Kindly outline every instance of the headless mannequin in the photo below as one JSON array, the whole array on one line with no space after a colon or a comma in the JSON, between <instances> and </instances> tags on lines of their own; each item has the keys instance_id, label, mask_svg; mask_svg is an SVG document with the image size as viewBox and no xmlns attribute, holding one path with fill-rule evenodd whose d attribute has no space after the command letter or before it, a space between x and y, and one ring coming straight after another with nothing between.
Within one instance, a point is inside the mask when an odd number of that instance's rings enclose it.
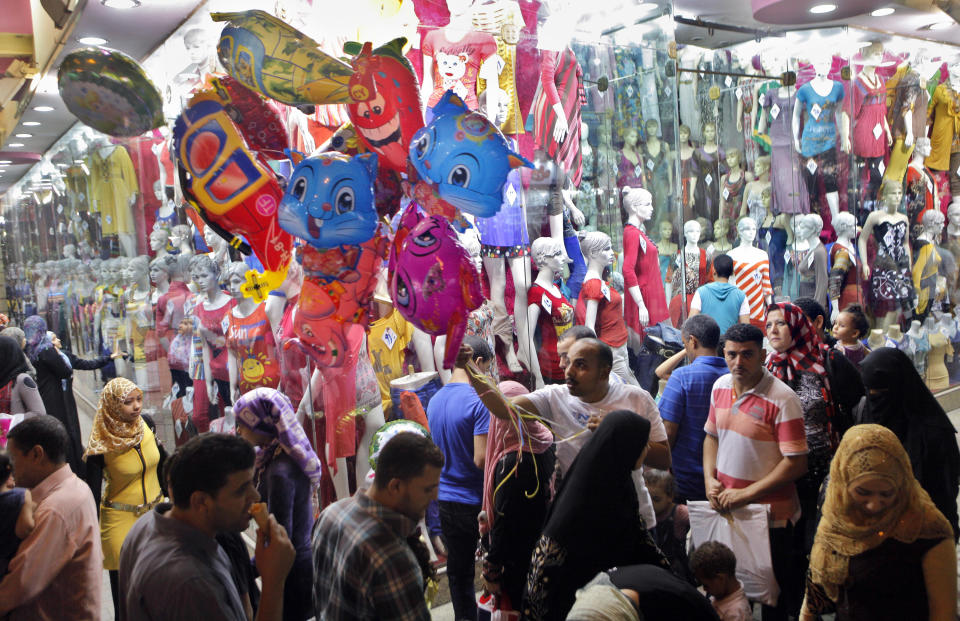
<instances>
[{"instance_id":1,"label":"headless mannequin","mask_svg":"<svg viewBox=\"0 0 960 621\"><path fill-rule=\"evenodd\" d=\"M641 162L644 168L646 181L645 186L654 194L655 212L654 221L659 222L670 218L670 195L673 191L674 183L674 167L669 146L659 138L659 123L652 119L645 122L646 140L638 154L642 156ZM664 159L669 163L662 166ZM657 160L661 161L661 166L657 165Z\"/></svg>"},{"instance_id":2,"label":"headless mannequin","mask_svg":"<svg viewBox=\"0 0 960 621\"><path fill-rule=\"evenodd\" d=\"M867 257L867 242L872 235L874 227L885 222L893 223L904 222L909 230L909 221L907 216L898 211L903 194L901 186L896 183L889 183L884 185L881 191L881 199L882 209L869 214L864 224L858 242L859 254L861 258ZM882 328L886 328L897 322L898 310L890 310L878 319ZM870 282L871 268L863 259L861 263L864 281ZM911 249L907 238L904 241L908 265L912 265Z\"/></svg>"},{"instance_id":3,"label":"headless mannequin","mask_svg":"<svg viewBox=\"0 0 960 621\"><path fill-rule=\"evenodd\" d=\"M704 184L703 195L700 197L703 203L695 205L695 211L698 216L714 219L720 214L712 212L719 210L719 175L714 175L708 171L702 180ZM700 149L705 154L714 155L720 160L719 147L717 140L717 124L711 121L705 123L703 129L704 142ZM700 177L694 176L691 191L695 193L695 189L700 181ZM708 175L711 182L706 184ZM719 169L719 163L716 168Z\"/></svg>"},{"instance_id":4,"label":"headless mannequin","mask_svg":"<svg viewBox=\"0 0 960 621\"><path fill-rule=\"evenodd\" d=\"M504 344L507 365L512 373L521 373L520 359L529 367L531 363L531 353L535 358L526 317L527 291L532 280L532 271L529 256L507 258L497 257L483 257L483 265L489 277L491 301L505 326L500 329L495 329L497 338ZM513 315L518 342L518 353L514 353L512 330L509 330L509 318L505 304L506 278L506 269L508 261L514 286L514 294Z\"/></svg>"},{"instance_id":5,"label":"headless mannequin","mask_svg":"<svg viewBox=\"0 0 960 621\"><path fill-rule=\"evenodd\" d=\"M635 177L641 180L640 182L634 181L626 185L637 186L642 184L644 162L639 147L639 131L635 128L629 128L624 135L624 143L620 153L623 159L621 166L621 171L622 175L631 179Z\"/></svg>"},{"instance_id":6,"label":"headless mannequin","mask_svg":"<svg viewBox=\"0 0 960 621\"><path fill-rule=\"evenodd\" d=\"M136 256L136 241L135 232L118 232L118 239L124 256L131 257ZM99 157L106 161L113 153L115 149L122 147L110 143L105 139L98 139L97 149ZM128 198L125 208L132 211L137 201L137 192L133 192ZM132 222L133 220L131 215L126 215L126 222Z\"/></svg>"},{"instance_id":7,"label":"headless mannequin","mask_svg":"<svg viewBox=\"0 0 960 621\"><path fill-rule=\"evenodd\" d=\"M871 350L875 350L881 347L885 347L885 339L884 334L882 329L872 329L868 338L868 345Z\"/></svg>"},{"instance_id":8,"label":"headless mannequin","mask_svg":"<svg viewBox=\"0 0 960 621\"><path fill-rule=\"evenodd\" d=\"M877 148L873 142L868 140L866 144L861 144L862 141L853 141L852 147L861 169L870 166L870 159L875 163L871 170L864 198L868 201L875 201L882 175L876 168L876 157L884 158L893 144L892 132L888 122L886 113L881 115L879 121L867 116L858 116L855 110L855 115L851 122L854 135L859 135L862 129L878 137L884 136L884 145L882 152L873 150ZM878 89L883 89L886 81L876 73L877 67L881 64L883 56L883 49L878 43L869 47L870 52L863 57L863 65L859 74L856 79L858 83L853 88L863 87L871 91ZM865 123L866 128L860 126Z\"/></svg>"},{"instance_id":9,"label":"headless mannequin","mask_svg":"<svg viewBox=\"0 0 960 621\"><path fill-rule=\"evenodd\" d=\"M567 303L569 319L568 324L573 323L573 307L565 298L559 288L554 284L557 275L562 272L564 263L562 251L563 247L551 238L538 238L532 245L532 253L538 269L538 274L534 283L555 298L559 298ZM555 303L545 296L540 300L531 300L527 310L527 320L532 332L536 327L542 311L551 315ZM534 376L537 389L544 387L544 381L538 355L532 355L531 360L531 372ZM555 351L550 353L556 355Z\"/></svg>"},{"instance_id":10,"label":"headless mannequin","mask_svg":"<svg viewBox=\"0 0 960 621\"><path fill-rule=\"evenodd\" d=\"M856 270L858 259L854 239L856 235L856 222L854 216L847 212L842 212L833 223L837 236L834 246L840 246L846 249L849 260L853 262L851 269ZM839 314L842 310L840 300L842 293L844 275L832 275L831 278L839 278L838 286L831 285L830 295L831 299L831 322L835 323ZM835 260L832 265L835 272L838 267Z\"/></svg>"},{"instance_id":11,"label":"headless mannequin","mask_svg":"<svg viewBox=\"0 0 960 621\"><path fill-rule=\"evenodd\" d=\"M577 206L583 212L585 226L584 230L596 230L597 197L599 190L597 186L597 165L596 154L589 141L589 125L581 121L580 147L583 164L583 172L580 185L575 195Z\"/></svg>"},{"instance_id":12,"label":"headless mannequin","mask_svg":"<svg viewBox=\"0 0 960 621\"><path fill-rule=\"evenodd\" d=\"M917 313L928 317L932 309L939 309L947 294L947 282L944 270L943 258L940 253L939 242L942 236L944 225L944 218L941 212L932 210L925 213L922 219L922 229L917 239L917 245L913 247L916 261L913 270L913 281L916 300L914 307ZM923 254L922 250L923 246L922 242L926 242L932 245L934 255L927 259L936 263L937 270L936 283L932 291L923 292L928 283L924 282L923 266L919 263ZM921 298L925 292L928 297L924 309L920 310ZM955 278L957 274L949 274Z\"/></svg>"}]
</instances>

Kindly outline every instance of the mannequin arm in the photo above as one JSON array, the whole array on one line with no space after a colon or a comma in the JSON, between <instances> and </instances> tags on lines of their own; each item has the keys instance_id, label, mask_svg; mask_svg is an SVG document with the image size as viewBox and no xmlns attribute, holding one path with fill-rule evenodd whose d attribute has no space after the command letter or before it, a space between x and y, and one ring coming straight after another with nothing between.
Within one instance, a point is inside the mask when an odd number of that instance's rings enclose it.
<instances>
[{"instance_id":1,"label":"mannequin arm","mask_svg":"<svg viewBox=\"0 0 960 621\"><path fill-rule=\"evenodd\" d=\"M230 393L233 401L235 401L239 398L238 383L238 360L233 349L228 349L228 373L229 377Z\"/></svg>"},{"instance_id":2,"label":"mannequin arm","mask_svg":"<svg viewBox=\"0 0 960 621\"><path fill-rule=\"evenodd\" d=\"M211 404L216 404L218 396L214 379L212 373L211 360L212 362L212 354L207 339L202 337L202 357L204 376L208 394L208 399Z\"/></svg>"},{"instance_id":3,"label":"mannequin arm","mask_svg":"<svg viewBox=\"0 0 960 621\"><path fill-rule=\"evenodd\" d=\"M801 135L800 130L803 108L798 101L794 106L792 120L792 132L794 140L794 148L799 154L801 151ZM764 120L760 121L765 125Z\"/></svg>"},{"instance_id":4,"label":"mannequin arm","mask_svg":"<svg viewBox=\"0 0 960 621\"><path fill-rule=\"evenodd\" d=\"M873 212L867 217L857 243L858 243L859 256L861 260L862 271L864 279L870 279L870 267L867 263L866 259L867 255L867 240L872 236L872 232L875 225L876 220L875 216L877 212Z\"/></svg>"},{"instance_id":5,"label":"mannequin arm","mask_svg":"<svg viewBox=\"0 0 960 621\"><path fill-rule=\"evenodd\" d=\"M827 299L828 273L828 265L827 256L825 250L821 245L815 253L814 259L815 279L815 289L814 298L818 301Z\"/></svg>"},{"instance_id":6,"label":"mannequin arm","mask_svg":"<svg viewBox=\"0 0 960 621\"><path fill-rule=\"evenodd\" d=\"M736 126L739 133L743 133L743 113L744 109L742 97L737 99L736 114Z\"/></svg>"},{"instance_id":7,"label":"mannequin arm","mask_svg":"<svg viewBox=\"0 0 960 621\"><path fill-rule=\"evenodd\" d=\"M548 216L549 227L550 233L550 237L559 243L563 249L563 213L560 214ZM566 255L565 248L564 250L564 255Z\"/></svg>"},{"instance_id":8,"label":"mannequin arm","mask_svg":"<svg viewBox=\"0 0 960 621\"><path fill-rule=\"evenodd\" d=\"M322 389L322 378L319 369L315 369L311 376L308 389L304 394L298 406L298 419L302 422L309 419L314 418L313 404L314 396L318 394Z\"/></svg>"},{"instance_id":9,"label":"mannequin arm","mask_svg":"<svg viewBox=\"0 0 960 621\"><path fill-rule=\"evenodd\" d=\"M434 361L434 348L430 336L421 330L414 328L411 340L422 372L436 372L438 368Z\"/></svg>"},{"instance_id":10,"label":"mannequin arm","mask_svg":"<svg viewBox=\"0 0 960 621\"><path fill-rule=\"evenodd\" d=\"M276 291L267 296L265 303L265 312L271 327L271 331L276 335L280 326L285 308L287 299L285 295L275 295Z\"/></svg>"},{"instance_id":11,"label":"mannequin arm","mask_svg":"<svg viewBox=\"0 0 960 621\"><path fill-rule=\"evenodd\" d=\"M599 306L599 302L595 300L587 300L586 305L584 324L587 327L596 332L596 320Z\"/></svg>"},{"instance_id":12,"label":"mannequin arm","mask_svg":"<svg viewBox=\"0 0 960 621\"><path fill-rule=\"evenodd\" d=\"M478 72L478 77L486 81L486 88L484 92L485 99L486 115L489 120L499 126L500 122L499 115L501 101L505 96L499 85L499 75L504 65L503 61L496 53L484 60Z\"/></svg>"},{"instance_id":13,"label":"mannequin arm","mask_svg":"<svg viewBox=\"0 0 960 621\"><path fill-rule=\"evenodd\" d=\"M539 364L539 357L535 352L531 352L528 362L528 366L532 375L534 376L536 389L544 387L544 381L542 375L542 371ZM532 334L539 318L541 309L538 303L532 303L528 305L527 312L528 326Z\"/></svg>"},{"instance_id":14,"label":"mannequin arm","mask_svg":"<svg viewBox=\"0 0 960 621\"><path fill-rule=\"evenodd\" d=\"M640 324L645 327L649 324L649 313L644 303L639 286L636 285L629 287L628 292L631 297L638 306L638 311Z\"/></svg>"},{"instance_id":15,"label":"mannequin arm","mask_svg":"<svg viewBox=\"0 0 960 621\"><path fill-rule=\"evenodd\" d=\"M423 73L423 77L421 85L421 92L423 93L422 100L425 112L427 107L427 103L434 90L433 65L433 57L425 53L422 55Z\"/></svg>"},{"instance_id":16,"label":"mannequin arm","mask_svg":"<svg viewBox=\"0 0 960 621\"><path fill-rule=\"evenodd\" d=\"M850 119L845 111L840 113L838 120L839 125L838 127L841 139L841 151L848 154L851 150L850 133ZM889 135L889 128L887 128L888 133ZM884 119L884 123L886 126L886 122Z\"/></svg>"}]
</instances>

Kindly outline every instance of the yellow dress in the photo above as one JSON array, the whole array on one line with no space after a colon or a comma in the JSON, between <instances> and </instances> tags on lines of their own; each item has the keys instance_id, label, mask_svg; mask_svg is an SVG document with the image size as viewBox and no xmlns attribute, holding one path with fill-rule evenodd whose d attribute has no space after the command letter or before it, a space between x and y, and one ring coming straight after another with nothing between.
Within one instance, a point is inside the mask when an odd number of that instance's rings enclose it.
<instances>
[{"instance_id":1,"label":"yellow dress","mask_svg":"<svg viewBox=\"0 0 960 621\"><path fill-rule=\"evenodd\" d=\"M104 476L107 482L102 501L136 506L156 501L161 494L157 471L160 456L154 434L145 423L141 422L143 426L143 435L140 453L134 448L119 454L104 454ZM110 508L102 504L100 510L100 525L104 562L104 568L108 570L118 570L121 546L127 534L139 516L133 512Z\"/></svg>"},{"instance_id":2,"label":"yellow dress","mask_svg":"<svg viewBox=\"0 0 960 621\"><path fill-rule=\"evenodd\" d=\"M91 211L100 212L101 234L108 235L133 232L133 225L130 202L139 190L136 174L130 155L124 147L117 145L106 157L102 156L100 150L95 150L87 159L87 164L90 171L90 182L89 186Z\"/></svg>"},{"instance_id":3,"label":"yellow dress","mask_svg":"<svg viewBox=\"0 0 960 621\"><path fill-rule=\"evenodd\" d=\"M934 170L944 171L950 169L950 156L952 152L960 151L960 96L950 88L949 83L943 83L937 86L928 106L928 115L932 117L933 123L931 134L931 154L925 160L925 165Z\"/></svg>"}]
</instances>

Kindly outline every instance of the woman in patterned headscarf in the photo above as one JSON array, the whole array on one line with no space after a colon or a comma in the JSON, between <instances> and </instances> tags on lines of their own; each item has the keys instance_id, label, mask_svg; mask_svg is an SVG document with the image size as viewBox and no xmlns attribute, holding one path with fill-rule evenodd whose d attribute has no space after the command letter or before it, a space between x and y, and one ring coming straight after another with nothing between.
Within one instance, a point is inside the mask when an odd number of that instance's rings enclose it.
<instances>
[{"instance_id":1,"label":"woman in patterned headscarf","mask_svg":"<svg viewBox=\"0 0 960 621\"><path fill-rule=\"evenodd\" d=\"M321 480L322 466L296 417L295 410L287 397L275 389L261 387L245 393L233 404L239 435L259 448L254 468L254 480L262 499L267 503L268 509L285 529L296 549L296 559L284 586L284 620L301 621L313 616L312 603L313 570L310 537L315 518L314 505L314 492Z\"/></svg>"},{"instance_id":2,"label":"woman in patterned headscarf","mask_svg":"<svg viewBox=\"0 0 960 621\"><path fill-rule=\"evenodd\" d=\"M162 496L158 474L162 452L151 427L141 414L143 394L136 384L124 378L115 378L106 384L101 394L87 448L82 458L86 461L86 478L99 505L104 566L109 572L115 611L118 615L118 574L120 550L125 537L137 519L158 504ZM104 477L108 481L101 500L101 488Z\"/></svg>"},{"instance_id":3,"label":"woman in patterned headscarf","mask_svg":"<svg viewBox=\"0 0 960 621\"><path fill-rule=\"evenodd\" d=\"M801 620L813 620L816 615L835 612L838 621L851 619L892 620L909 619L954 620L956 607L956 561L952 527L914 477L909 458L894 433L879 425L866 424L852 427L844 436L832 464L821 519L812 551Z\"/></svg>"}]
</instances>

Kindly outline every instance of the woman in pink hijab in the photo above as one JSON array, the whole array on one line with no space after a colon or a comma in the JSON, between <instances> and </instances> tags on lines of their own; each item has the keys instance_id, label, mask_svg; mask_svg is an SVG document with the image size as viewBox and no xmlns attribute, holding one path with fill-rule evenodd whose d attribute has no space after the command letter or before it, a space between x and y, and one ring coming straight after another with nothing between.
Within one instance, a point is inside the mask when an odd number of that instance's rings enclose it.
<instances>
[{"instance_id":1,"label":"woman in pink hijab","mask_svg":"<svg viewBox=\"0 0 960 621\"><path fill-rule=\"evenodd\" d=\"M483 507L486 517L479 527L488 540L483 567L483 577L485 590L500 597L500 609L506 609L504 598L508 598L511 608L519 609L532 552L540 535L552 494L550 487L555 465L554 437L547 427L535 420L524 420L520 425L491 416L485 461ZM523 385L513 381L500 382L499 388L509 399L529 392Z\"/></svg>"}]
</instances>

